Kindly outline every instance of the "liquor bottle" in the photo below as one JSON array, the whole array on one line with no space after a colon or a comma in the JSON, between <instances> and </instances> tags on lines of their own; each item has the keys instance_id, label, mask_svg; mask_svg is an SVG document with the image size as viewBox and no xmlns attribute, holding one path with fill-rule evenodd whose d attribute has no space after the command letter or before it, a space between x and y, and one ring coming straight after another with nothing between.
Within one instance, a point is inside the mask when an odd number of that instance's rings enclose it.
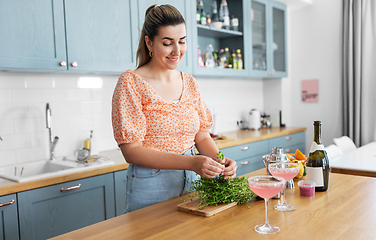
<instances>
[{"instance_id":1,"label":"liquor bottle","mask_svg":"<svg viewBox=\"0 0 376 240\"><path fill-rule=\"evenodd\" d=\"M205 55L205 67L210 68L214 68L215 64L213 53L213 48L211 44L209 44L207 48L207 51Z\"/></svg>"},{"instance_id":2,"label":"liquor bottle","mask_svg":"<svg viewBox=\"0 0 376 240\"><path fill-rule=\"evenodd\" d=\"M243 61L241 51L240 49L237 49L237 69L243 69Z\"/></svg>"},{"instance_id":3,"label":"liquor bottle","mask_svg":"<svg viewBox=\"0 0 376 240\"><path fill-rule=\"evenodd\" d=\"M226 0L222 0L221 4L220 5L219 15L220 19L223 23L222 28L229 30L230 28L230 20L228 7L227 2Z\"/></svg>"},{"instance_id":4,"label":"liquor bottle","mask_svg":"<svg viewBox=\"0 0 376 240\"><path fill-rule=\"evenodd\" d=\"M218 15L217 4L216 0L214 0L212 4L212 14L211 21L214 22L219 22L220 20Z\"/></svg>"},{"instance_id":5,"label":"liquor bottle","mask_svg":"<svg viewBox=\"0 0 376 240\"><path fill-rule=\"evenodd\" d=\"M201 22L201 10L205 9L204 8L204 4L202 0L198 1L197 3L196 18L197 24L200 24Z\"/></svg>"},{"instance_id":6,"label":"liquor bottle","mask_svg":"<svg viewBox=\"0 0 376 240\"><path fill-rule=\"evenodd\" d=\"M325 191L328 189L329 177L330 168L329 167L329 160L323 144L321 140L321 121L314 121L314 139L310 151L306 166L307 180L311 180L315 182L315 191Z\"/></svg>"},{"instance_id":7,"label":"liquor bottle","mask_svg":"<svg viewBox=\"0 0 376 240\"><path fill-rule=\"evenodd\" d=\"M201 25L206 25L206 17L203 9L201 9L200 21Z\"/></svg>"},{"instance_id":8,"label":"liquor bottle","mask_svg":"<svg viewBox=\"0 0 376 240\"><path fill-rule=\"evenodd\" d=\"M204 62L202 53L199 46L198 45L197 59L197 63L199 68L204 67Z\"/></svg>"}]
</instances>

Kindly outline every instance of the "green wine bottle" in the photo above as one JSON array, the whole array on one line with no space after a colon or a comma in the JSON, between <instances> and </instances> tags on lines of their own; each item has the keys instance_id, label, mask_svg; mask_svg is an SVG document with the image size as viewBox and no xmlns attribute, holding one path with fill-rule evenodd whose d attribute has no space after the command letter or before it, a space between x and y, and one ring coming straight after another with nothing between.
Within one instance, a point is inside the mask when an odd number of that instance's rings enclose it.
<instances>
[{"instance_id":1,"label":"green wine bottle","mask_svg":"<svg viewBox=\"0 0 376 240\"><path fill-rule=\"evenodd\" d=\"M329 160L323 144L321 140L321 121L314 121L314 139L310 151L306 166L307 180L311 180L315 182L316 186L315 187L315 191L325 191L328 189L330 168L329 165Z\"/></svg>"}]
</instances>

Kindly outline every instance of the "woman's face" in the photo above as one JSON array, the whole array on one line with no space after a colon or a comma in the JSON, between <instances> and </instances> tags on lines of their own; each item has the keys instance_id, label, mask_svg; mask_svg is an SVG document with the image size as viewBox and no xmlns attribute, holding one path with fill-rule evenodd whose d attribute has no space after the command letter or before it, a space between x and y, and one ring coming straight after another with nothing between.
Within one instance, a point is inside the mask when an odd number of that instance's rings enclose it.
<instances>
[{"instance_id":1,"label":"woman's face","mask_svg":"<svg viewBox=\"0 0 376 240\"><path fill-rule=\"evenodd\" d=\"M186 51L186 29L185 24L181 24L174 26L166 26L160 28L158 34L154 37L154 41L150 41L150 40L146 35L145 40L149 50L153 52L153 55L150 62L153 64L157 64L166 69L171 70L176 69L180 61L184 55Z\"/></svg>"}]
</instances>

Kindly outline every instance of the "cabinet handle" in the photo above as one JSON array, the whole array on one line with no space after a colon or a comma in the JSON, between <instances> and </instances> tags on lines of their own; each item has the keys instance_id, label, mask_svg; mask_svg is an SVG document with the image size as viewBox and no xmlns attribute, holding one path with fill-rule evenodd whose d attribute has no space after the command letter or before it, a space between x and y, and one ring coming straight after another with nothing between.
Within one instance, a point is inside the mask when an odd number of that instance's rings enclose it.
<instances>
[{"instance_id":1,"label":"cabinet handle","mask_svg":"<svg viewBox=\"0 0 376 240\"><path fill-rule=\"evenodd\" d=\"M77 67L78 65L78 63L76 62L72 62L71 65L73 67Z\"/></svg>"},{"instance_id":2,"label":"cabinet handle","mask_svg":"<svg viewBox=\"0 0 376 240\"><path fill-rule=\"evenodd\" d=\"M290 153L293 152L293 149L286 149L286 153Z\"/></svg>"},{"instance_id":3,"label":"cabinet handle","mask_svg":"<svg viewBox=\"0 0 376 240\"><path fill-rule=\"evenodd\" d=\"M241 147L241 150L248 150L249 148L249 146L244 146L246 147Z\"/></svg>"},{"instance_id":4,"label":"cabinet handle","mask_svg":"<svg viewBox=\"0 0 376 240\"><path fill-rule=\"evenodd\" d=\"M81 186L81 184L78 184L78 185L66 188L61 188L61 192L74 190L80 188Z\"/></svg>"},{"instance_id":5,"label":"cabinet handle","mask_svg":"<svg viewBox=\"0 0 376 240\"><path fill-rule=\"evenodd\" d=\"M245 165L249 164L249 161L244 161L246 162L241 162L241 165Z\"/></svg>"},{"instance_id":6,"label":"cabinet handle","mask_svg":"<svg viewBox=\"0 0 376 240\"><path fill-rule=\"evenodd\" d=\"M291 140L293 138L290 136L285 137L286 140Z\"/></svg>"},{"instance_id":7,"label":"cabinet handle","mask_svg":"<svg viewBox=\"0 0 376 240\"><path fill-rule=\"evenodd\" d=\"M65 61L61 61L63 62L60 62L60 66L66 67L64 66L66 66L66 62Z\"/></svg>"},{"instance_id":8,"label":"cabinet handle","mask_svg":"<svg viewBox=\"0 0 376 240\"><path fill-rule=\"evenodd\" d=\"M15 200L11 200L10 202L0 204L0 207L3 207L14 204L15 202Z\"/></svg>"}]
</instances>

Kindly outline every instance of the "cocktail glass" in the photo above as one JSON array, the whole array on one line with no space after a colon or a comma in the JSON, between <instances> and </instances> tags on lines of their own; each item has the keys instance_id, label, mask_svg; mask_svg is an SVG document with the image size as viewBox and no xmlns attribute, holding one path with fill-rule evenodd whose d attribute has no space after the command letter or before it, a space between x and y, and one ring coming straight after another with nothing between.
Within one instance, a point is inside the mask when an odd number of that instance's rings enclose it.
<instances>
[{"instance_id":1,"label":"cocktail glass","mask_svg":"<svg viewBox=\"0 0 376 240\"><path fill-rule=\"evenodd\" d=\"M298 174L300 170L300 166L298 164L294 163L284 162L286 163L277 163L269 164L269 172L274 176L276 176L281 177L285 179L286 183L283 188L281 195L281 199L280 204L274 206L274 209L281 211L292 211L296 209L296 207L291 205L288 205L286 201L286 185L288 181L292 179Z\"/></svg>"},{"instance_id":2,"label":"cocktail glass","mask_svg":"<svg viewBox=\"0 0 376 240\"><path fill-rule=\"evenodd\" d=\"M266 234L273 234L279 232L280 228L277 226L269 224L267 213L268 211L268 200L277 194L282 190L285 185L285 181L283 178L274 176L266 175L261 176L253 176L248 179L248 183L251 190L260 197L264 198L265 202L265 223L255 226L255 231L259 233Z\"/></svg>"}]
</instances>

